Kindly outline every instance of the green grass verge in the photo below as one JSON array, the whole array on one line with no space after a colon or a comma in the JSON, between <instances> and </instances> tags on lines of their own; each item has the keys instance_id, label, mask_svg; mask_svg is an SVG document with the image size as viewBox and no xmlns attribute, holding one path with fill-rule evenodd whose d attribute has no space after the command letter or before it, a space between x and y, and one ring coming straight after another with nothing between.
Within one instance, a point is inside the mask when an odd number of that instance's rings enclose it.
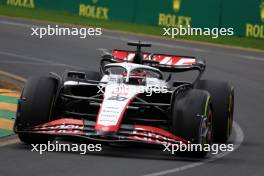
<instances>
[{"instance_id":1,"label":"green grass verge","mask_svg":"<svg viewBox=\"0 0 264 176\"><path fill-rule=\"evenodd\" d=\"M124 22L116 21L110 21L98 20L89 18L81 17L64 12L59 12L51 11L40 9L31 9L23 8L8 6L0 5L0 15L16 17L21 17L25 18L41 20L55 22L59 23L70 24L86 26L101 27L107 29L123 31L136 33L145 34L156 36L162 36L163 32L162 27L144 25L142 24L136 24ZM237 37L231 36L233 37L220 37L216 39L212 39L211 37L205 36L182 36L176 38L179 39L189 40L206 42L219 44L249 48L264 50L264 40L258 39Z\"/></svg>"}]
</instances>

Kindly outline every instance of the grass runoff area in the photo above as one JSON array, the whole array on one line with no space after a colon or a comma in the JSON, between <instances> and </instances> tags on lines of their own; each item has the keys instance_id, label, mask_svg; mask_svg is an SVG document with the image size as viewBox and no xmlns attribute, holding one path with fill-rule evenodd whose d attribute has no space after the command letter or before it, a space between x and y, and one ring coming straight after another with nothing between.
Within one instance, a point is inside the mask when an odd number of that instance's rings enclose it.
<instances>
[{"instance_id":1,"label":"grass runoff area","mask_svg":"<svg viewBox=\"0 0 264 176\"><path fill-rule=\"evenodd\" d=\"M144 34L155 36L162 36L164 31L163 31L162 27L145 25L141 24L135 24L126 22L114 21L109 21L99 20L88 18L82 17L64 12L49 11L42 9L31 9L15 7L7 6L0 5L0 15L6 16L27 18L32 19L47 21L60 23L94 27L100 27L106 29L122 31L135 33ZM214 39L209 36L177 36L176 39L180 39L205 42L225 45L242 47L247 48L252 48L262 50L264 50L264 40L258 39L237 37L233 36L223 37L219 36L218 38Z\"/></svg>"}]
</instances>

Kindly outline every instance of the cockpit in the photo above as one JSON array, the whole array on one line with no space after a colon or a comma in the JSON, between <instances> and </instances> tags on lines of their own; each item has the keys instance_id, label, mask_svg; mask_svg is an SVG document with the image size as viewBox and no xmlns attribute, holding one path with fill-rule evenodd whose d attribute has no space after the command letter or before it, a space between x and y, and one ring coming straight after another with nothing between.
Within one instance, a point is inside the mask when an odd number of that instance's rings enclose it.
<instances>
[{"instance_id":1,"label":"cockpit","mask_svg":"<svg viewBox=\"0 0 264 176\"><path fill-rule=\"evenodd\" d=\"M133 85L146 85L146 81L148 78L159 79L163 79L163 75L162 74L158 69L147 66L137 64L129 63L116 63L114 64L110 64L106 65L104 71L106 75L109 75L109 78L117 78L118 82Z\"/></svg>"}]
</instances>

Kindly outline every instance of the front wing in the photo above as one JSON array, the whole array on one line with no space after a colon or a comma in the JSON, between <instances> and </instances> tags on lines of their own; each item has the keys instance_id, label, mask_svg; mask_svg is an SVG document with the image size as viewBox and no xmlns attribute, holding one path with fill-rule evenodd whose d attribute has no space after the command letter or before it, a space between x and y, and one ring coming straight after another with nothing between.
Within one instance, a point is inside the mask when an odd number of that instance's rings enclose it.
<instances>
[{"instance_id":1,"label":"front wing","mask_svg":"<svg viewBox=\"0 0 264 176\"><path fill-rule=\"evenodd\" d=\"M188 141L172 134L169 132L159 128L150 126L138 125L121 125L119 131L115 133L109 133L95 130L95 122L86 120L65 118L56 120L43 124L22 130L15 131L18 133L42 133L59 136L73 136L80 137L96 141L107 142L135 142L153 144L177 144L180 142L184 143L188 143Z\"/></svg>"}]
</instances>

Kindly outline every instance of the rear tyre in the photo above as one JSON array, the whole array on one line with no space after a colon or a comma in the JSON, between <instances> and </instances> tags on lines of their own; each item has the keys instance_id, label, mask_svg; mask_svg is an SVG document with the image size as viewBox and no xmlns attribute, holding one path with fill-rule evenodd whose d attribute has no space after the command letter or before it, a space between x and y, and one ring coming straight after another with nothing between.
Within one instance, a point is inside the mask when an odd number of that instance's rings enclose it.
<instances>
[{"instance_id":1,"label":"rear tyre","mask_svg":"<svg viewBox=\"0 0 264 176\"><path fill-rule=\"evenodd\" d=\"M190 90L179 94L174 97L174 101L172 105L171 124L171 130L173 134L191 142L193 144L201 144L202 150L198 151L190 151L186 153L190 154L191 153L198 157L205 157L209 151L204 151L205 144L211 145L212 141L212 111L210 97L209 93L207 91L197 90Z\"/></svg>"},{"instance_id":2,"label":"rear tyre","mask_svg":"<svg viewBox=\"0 0 264 176\"><path fill-rule=\"evenodd\" d=\"M228 83L224 81L210 80L201 80L197 83L196 88L199 89L205 90L209 92L212 98L212 104L214 112L213 113L214 118L213 121L213 132L214 140L215 142L226 143L231 134L232 130L233 121L234 103L234 89Z\"/></svg>"},{"instance_id":3,"label":"rear tyre","mask_svg":"<svg viewBox=\"0 0 264 176\"><path fill-rule=\"evenodd\" d=\"M45 143L53 141L54 137L50 135L18 132L31 127L42 124L51 120L52 111L53 103L58 84L56 80L49 77L31 77L27 82L24 88L20 98L18 104L17 114L14 127L14 131L17 132L19 139L23 142L28 144L39 143Z\"/></svg>"}]
</instances>

